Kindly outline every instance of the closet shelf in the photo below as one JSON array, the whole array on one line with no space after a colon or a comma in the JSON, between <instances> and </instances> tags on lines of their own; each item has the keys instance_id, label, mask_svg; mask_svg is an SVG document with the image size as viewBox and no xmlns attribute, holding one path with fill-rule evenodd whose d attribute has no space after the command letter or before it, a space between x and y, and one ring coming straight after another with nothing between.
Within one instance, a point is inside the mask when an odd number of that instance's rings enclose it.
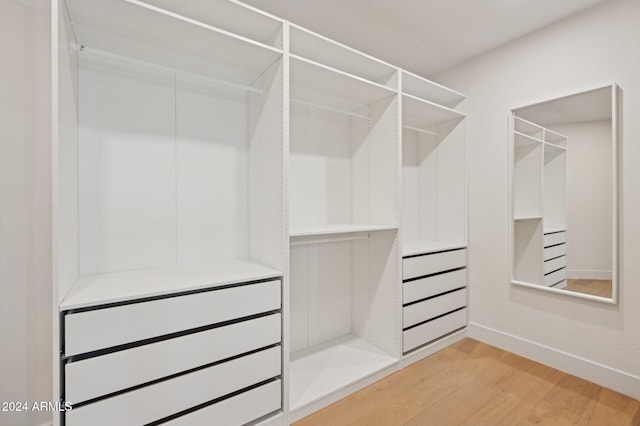
<instances>
[{"instance_id":1,"label":"closet shelf","mask_svg":"<svg viewBox=\"0 0 640 426\"><path fill-rule=\"evenodd\" d=\"M389 230L397 229L397 226L385 225L355 224L322 224L320 225L309 225L294 227L290 228L289 237L297 237L321 235L352 233Z\"/></svg>"},{"instance_id":2,"label":"closet shelf","mask_svg":"<svg viewBox=\"0 0 640 426\"><path fill-rule=\"evenodd\" d=\"M375 83L387 86L397 72L397 68L370 56L301 27L290 23L290 50L293 55L328 65L334 68Z\"/></svg>"},{"instance_id":3,"label":"closet shelf","mask_svg":"<svg viewBox=\"0 0 640 426\"><path fill-rule=\"evenodd\" d=\"M80 276L74 285L60 305L60 311L94 306L111 303L128 301L142 298L159 296L181 292L245 282L280 277L282 272L265 266L255 261L248 259L239 259L217 263L205 263L196 265L167 267L117 272Z\"/></svg>"},{"instance_id":4,"label":"closet shelf","mask_svg":"<svg viewBox=\"0 0 640 426\"><path fill-rule=\"evenodd\" d=\"M458 241L456 242L450 241L416 240L402 241L402 256L404 257L423 254L427 254L442 251L466 248L467 247L467 243L463 241Z\"/></svg>"},{"instance_id":5,"label":"closet shelf","mask_svg":"<svg viewBox=\"0 0 640 426\"><path fill-rule=\"evenodd\" d=\"M463 113L435 103L418 98L408 94L402 94L402 121L404 126L409 126L427 130L431 126L444 122L463 118L467 115Z\"/></svg>"},{"instance_id":6,"label":"closet shelf","mask_svg":"<svg viewBox=\"0 0 640 426\"><path fill-rule=\"evenodd\" d=\"M74 31L81 45L144 61L201 75L209 76L236 83L248 85L255 81L266 69L283 55L281 50L177 14L137 0L67 0Z\"/></svg>"},{"instance_id":7,"label":"closet shelf","mask_svg":"<svg viewBox=\"0 0 640 426\"><path fill-rule=\"evenodd\" d=\"M514 216L514 221L534 220L541 220L542 218L542 216L538 215L530 215L526 216L522 215L524 216Z\"/></svg>"},{"instance_id":8,"label":"closet shelf","mask_svg":"<svg viewBox=\"0 0 640 426\"><path fill-rule=\"evenodd\" d=\"M434 103L447 107L451 109L455 109L467 98L460 93L450 89L412 73L402 70L402 92L421 99L428 99Z\"/></svg>"},{"instance_id":9,"label":"closet shelf","mask_svg":"<svg viewBox=\"0 0 640 426\"><path fill-rule=\"evenodd\" d=\"M544 140L516 131L514 131L516 149L522 147L531 145L535 145L542 144Z\"/></svg>"},{"instance_id":10,"label":"closet shelf","mask_svg":"<svg viewBox=\"0 0 640 426\"><path fill-rule=\"evenodd\" d=\"M328 108L339 109L367 115L366 107L397 94L397 91L354 75L327 66L295 55L291 55L290 67L291 71L291 97L297 101L324 106Z\"/></svg>"},{"instance_id":11,"label":"closet shelf","mask_svg":"<svg viewBox=\"0 0 640 426\"><path fill-rule=\"evenodd\" d=\"M290 369L290 407L292 414L328 396L332 395L348 386L356 383L397 364L398 360L365 340L350 334L319 345L306 349L291 354Z\"/></svg>"}]
</instances>

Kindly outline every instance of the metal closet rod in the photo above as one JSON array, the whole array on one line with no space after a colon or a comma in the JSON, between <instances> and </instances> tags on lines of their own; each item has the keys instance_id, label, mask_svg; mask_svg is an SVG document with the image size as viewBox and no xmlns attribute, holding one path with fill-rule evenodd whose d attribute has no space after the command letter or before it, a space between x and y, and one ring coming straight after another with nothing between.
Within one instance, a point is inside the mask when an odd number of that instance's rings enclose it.
<instances>
[{"instance_id":1,"label":"metal closet rod","mask_svg":"<svg viewBox=\"0 0 640 426\"><path fill-rule=\"evenodd\" d=\"M405 125L401 126L405 129L412 130L417 132L426 134L434 136L438 136L439 135L437 132L431 131L424 129L416 127Z\"/></svg>"},{"instance_id":2,"label":"metal closet rod","mask_svg":"<svg viewBox=\"0 0 640 426\"><path fill-rule=\"evenodd\" d=\"M357 118L368 120L370 118L366 115L360 114L346 110L340 109L335 108L313 103L294 98L290 98L290 102L293 103L305 106L313 107L314 108L342 114L350 116Z\"/></svg>"},{"instance_id":3,"label":"metal closet rod","mask_svg":"<svg viewBox=\"0 0 640 426\"><path fill-rule=\"evenodd\" d=\"M108 52L102 50L84 46L78 46L78 50L82 52L86 52L92 55L99 56L106 58L122 61L141 66L172 73L178 74L218 85L255 93L262 94L263 90L258 88L238 83L231 82L185 71L175 68L163 65L161 65Z\"/></svg>"},{"instance_id":4,"label":"metal closet rod","mask_svg":"<svg viewBox=\"0 0 640 426\"><path fill-rule=\"evenodd\" d=\"M312 244L329 243L336 242L351 241L368 239L370 235L368 232L366 235L355 235L344 237L327 238L317 239L306 239L302 241L294 241L290 242L291 247L292 246L307 245Z\"/></svg>"}]
</instances>

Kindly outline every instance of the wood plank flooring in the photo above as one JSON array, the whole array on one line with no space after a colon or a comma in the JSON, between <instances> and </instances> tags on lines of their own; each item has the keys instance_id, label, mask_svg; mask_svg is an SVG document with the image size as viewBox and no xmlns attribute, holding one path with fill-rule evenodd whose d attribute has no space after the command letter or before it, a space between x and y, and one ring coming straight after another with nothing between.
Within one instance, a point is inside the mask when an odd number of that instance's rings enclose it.
<instances>
[{"instance_id":1,"label":"wood plank flooring","mask_svg":"<svg viewBox=\"0 0 640 426\"><path fill-rule=\"evenodd\" d=\"M601 280L579 279L567 279L567 286L563 289L570 291L578 292L608 298L612 297L612 280Z\"/></svg>"},{"instance_id":2,"label":"wood plank flooring","mask_svg":"<svg viewBox=\"0 0 640 426\"><path fill-rule=\"evenodd\" d=\"M514 354L465 337L461 341L319 411L297 422L295 426L380 425L439 425L583 425L606 426L640 425L640 402L592 383Z\"/></svg>"}]
</instances>

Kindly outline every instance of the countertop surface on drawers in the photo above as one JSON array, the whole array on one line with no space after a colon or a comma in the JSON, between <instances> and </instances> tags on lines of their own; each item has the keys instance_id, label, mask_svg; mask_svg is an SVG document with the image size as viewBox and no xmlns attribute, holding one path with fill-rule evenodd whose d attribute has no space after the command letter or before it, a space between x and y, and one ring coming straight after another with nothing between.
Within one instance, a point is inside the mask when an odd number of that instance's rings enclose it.
<instances>
[{"instance_id":1,"label":"countertop surface on drawers","mask_svg":"<svg viewBox=\"0 0 640 426\"><path fill-rule=\"evenodd\" d=\"M71 290L59 306L61 311L144 298L225 285L272 278L276 278L282 275L281 271L276 270L249 259L241 259L218 263L212 263L184 266L177 266L91 275L79 277Z\"/></svg>"}]
</instances>

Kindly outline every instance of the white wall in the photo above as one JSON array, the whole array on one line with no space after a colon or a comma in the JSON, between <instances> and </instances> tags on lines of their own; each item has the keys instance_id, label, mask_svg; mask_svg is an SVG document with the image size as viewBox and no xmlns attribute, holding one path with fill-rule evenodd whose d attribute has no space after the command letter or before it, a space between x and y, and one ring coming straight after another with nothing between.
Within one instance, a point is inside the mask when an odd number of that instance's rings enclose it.
<instances>
[{"instance_id":1,"label":"white wall","mask_svg":"<svg viewBox=\"0 0 640 426\"><path fill-rule=\"evenodd\" d=\"M568 137L569 150L567 160L567 244L567 278L611 279L612 269L612 175L611 121L594 121L550 126L556 131Z\"/></svg>"},{"instance_id":2,"label":"white wall","mask_svg":"<svg viewBox=\"0 0 640 426\"><path fill-rule=\"evenodd\" d=\"M640 159L640 58L638 54L640 0L613 0L471 60L437 77L438 81L468 95L468 135L470 150L470 261L471 335L540 360L636 397L640 397L640 257L640 169L637 164ZM607 84L616 81L623 89L623 222L620 300L617 306L509 285L509 281L508 134L508 111L513 108Z\"/></svg>"},{"instance_id":3,"label":"white wall","mask_svg":"<svg viewBox=\"0 0 640 426\"><path fill-rule=\"evenodd\" d=\"M0 401L49 401L51 397L51 293L50 162L50 21L50 13L47 1L31 1L1 0L0 5L0 246ZM10 413L0 412L0 425L39 425L51 420L51 412Z\"/></svg>"}]
</instances>

